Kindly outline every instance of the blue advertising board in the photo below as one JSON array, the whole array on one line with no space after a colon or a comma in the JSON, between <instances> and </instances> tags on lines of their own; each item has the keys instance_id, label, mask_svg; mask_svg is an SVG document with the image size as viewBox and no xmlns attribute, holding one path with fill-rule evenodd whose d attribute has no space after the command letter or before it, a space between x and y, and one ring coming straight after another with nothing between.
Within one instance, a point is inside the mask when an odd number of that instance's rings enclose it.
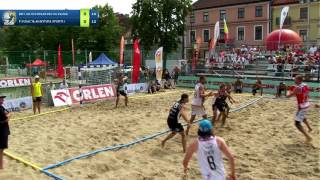
<instances>
[{"instance_id":1,"label":"blue advertising board","mask_svg":"<svg viewBox=\"0 0 320 180\"><path fill-rule=\"evenodd\" d=\"M98 25L99 19L99 15L98 11L94 10L86 9L79 10L0 10L0 26L76 26L87 27L94 26Z\"/></svg>"}]
</instances>

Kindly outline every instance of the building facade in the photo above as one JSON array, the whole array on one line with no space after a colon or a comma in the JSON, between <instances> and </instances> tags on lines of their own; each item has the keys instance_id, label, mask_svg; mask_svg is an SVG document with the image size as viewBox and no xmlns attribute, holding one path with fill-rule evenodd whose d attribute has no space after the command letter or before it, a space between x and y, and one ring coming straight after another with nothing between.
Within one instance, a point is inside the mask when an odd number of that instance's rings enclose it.
<instances>
[{"instance_id":1,"label":"building facade","mask_svg":"<svg viewBox=\"0 0 320 180\"><path fill-rule=\"evenodd\" d=\"M279 29L279 19L281 11L284 6L289 6L289 12L285 22L283 28L290 29L298 33L302 39L305 46L320 45L320 0L274 0L272 3L272 29L274 30Z\"/></svg>"},{"instance_id":2,"label":"building facade","mask_svg":"<svg viewBox=\"0 0 320 180\"><path fill-rule=\"evenodd\" d=\"M204 58L206 56L208 48L208 42L214 35L214 25L218 20L220 23L220 38L219 42L223 42L224 37L223 20L225 17L229 32L229 39L228 43L232 47L239 47L243 44L256 47L264 45L264 39L271 30L271 2L268 0L199 0L193 4L193 10L190 14L187 20L187 27L185 44L187 57L190 57L190 53L197 38L201 37L200 58Z\"/></svg>"}]
</instances>

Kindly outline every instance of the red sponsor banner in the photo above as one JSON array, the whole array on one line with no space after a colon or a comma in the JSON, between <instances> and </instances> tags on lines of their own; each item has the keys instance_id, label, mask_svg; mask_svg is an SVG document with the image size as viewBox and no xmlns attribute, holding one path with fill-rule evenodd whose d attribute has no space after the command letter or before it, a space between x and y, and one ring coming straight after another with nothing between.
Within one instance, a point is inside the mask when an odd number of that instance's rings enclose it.
<instances>
[{"instance_id":1,"label":"red sponsor banner","mask_svg":"<svg viewBox=\"0 0 320 180\"><path fill-rule=\"evenodd\" d=\"M55 106L62 106L66 105L79 104L80 101L85 102L95 102L99 100L107 99L111 99L115 97L116 93L114 85L110 84L103 84L105 85L85 86L81 88L81 93L79 88L72 88L56 90L52 90L51 92ZM82 94L81 98L79 94Z\"/></svg>"}]
</instances>

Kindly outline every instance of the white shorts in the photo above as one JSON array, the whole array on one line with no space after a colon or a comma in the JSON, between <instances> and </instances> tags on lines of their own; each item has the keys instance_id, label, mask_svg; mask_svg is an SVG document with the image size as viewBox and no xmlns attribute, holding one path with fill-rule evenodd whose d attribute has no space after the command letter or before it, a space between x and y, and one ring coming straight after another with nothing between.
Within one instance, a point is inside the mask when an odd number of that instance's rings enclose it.
<instances>
[{"instance_id":1,"label":"white shorts","mask_svg":"<svg viewBox=\"0 0 320 180\"><path fill-rule=\"evenodd\" d=\"M207 115L207 113L204 107L202 106L196 106L192 105L192 111L191 115L193 116L197 115L202 116Z\"/></svg>"},{"instance_id":2,"label":"white shorts","mask_svg":"<svg viewBox=\"0 0 320 180\"><path fill-rule=\"evenodd\" d=\"M307 114L307 109L302 109L298 110L298 112L296 113L296 117L295 120L298 122L303 122L305 118L306 112Z\"/></svg>"}]
</instances>

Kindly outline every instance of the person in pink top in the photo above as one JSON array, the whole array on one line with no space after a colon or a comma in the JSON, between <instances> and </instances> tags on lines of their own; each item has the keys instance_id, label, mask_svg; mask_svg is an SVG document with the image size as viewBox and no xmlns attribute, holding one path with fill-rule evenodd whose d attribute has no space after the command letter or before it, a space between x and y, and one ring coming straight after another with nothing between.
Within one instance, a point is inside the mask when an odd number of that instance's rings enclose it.
<instances>
[{"instance_id":1,"label":"person in pink top","mask_svg":"<svg viewBox=\"0 0 320 180\"><path fill-rule=\"evenodd\" d=\"M299 75L298 74L295 78L295 82L296 86L293 86L290 90L287 96L287 98L289 98L293 96L296 96L297 100L298 110L296 114L295 123L295 125L300 132L306 137L307 142L311 142L312 140L311 136L308 133L304 128L301 123L304 122L307 127L309 132L313 131L309 124L305 115L306 114L309 107L310 107L309 96L309 88L306 84L302 83L303 79L303 77Z\"/></svg>"}]
</instances>

